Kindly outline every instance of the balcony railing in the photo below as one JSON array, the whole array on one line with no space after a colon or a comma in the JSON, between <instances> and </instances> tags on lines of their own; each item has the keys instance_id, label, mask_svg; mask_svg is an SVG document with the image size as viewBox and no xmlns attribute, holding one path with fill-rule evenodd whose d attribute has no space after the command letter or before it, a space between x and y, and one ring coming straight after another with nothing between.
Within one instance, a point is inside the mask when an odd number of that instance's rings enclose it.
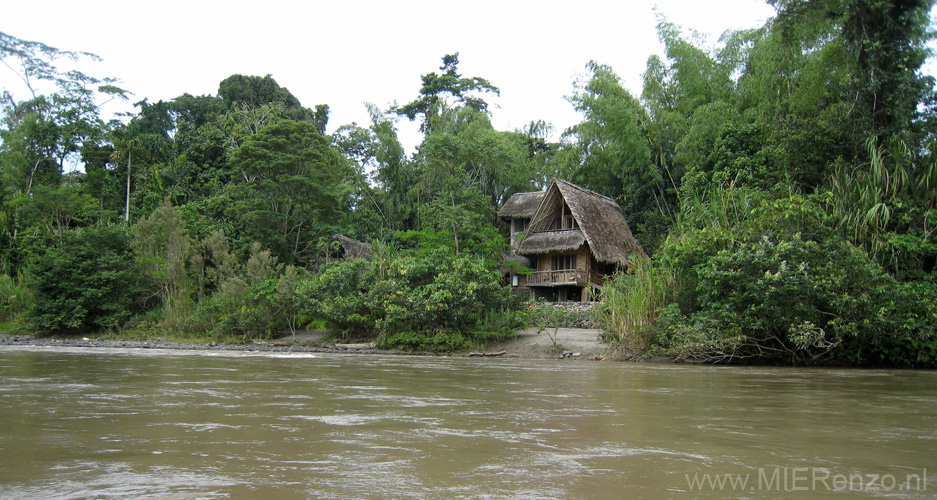
<instances>
[{"instance_id":1,"label":"balcony railing","mask_svg":"<svg viewBox=\"0 0 937 500\"><path fill-rule=\"evenodd\" d=\"M582 278L582 272L574 269L569 270L539 271L530 274L527 278L527 282L528 286L532 286L575 285L579 285Z\"/></svg>"},{"instance_id":2,"label":"balcony railing","mask_svg":"<svg viewBox=\"0 0 937 500\"><path fill-rule=\"evenodd\" d=\"M587 286L586 272L574 269L567 270L536 271L527 276L526 282L527 286L553 286L566 285ZM603 282L603 276L595 272L588 273L591 284L601 286Z\"/></svg>"}]
</instances>

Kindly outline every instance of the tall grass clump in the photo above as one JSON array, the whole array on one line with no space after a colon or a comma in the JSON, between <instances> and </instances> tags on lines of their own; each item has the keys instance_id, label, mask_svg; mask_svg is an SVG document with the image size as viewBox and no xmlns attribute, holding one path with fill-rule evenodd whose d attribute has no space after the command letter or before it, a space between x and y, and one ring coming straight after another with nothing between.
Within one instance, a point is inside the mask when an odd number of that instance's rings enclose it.
<instances>
[{"instance_id":1,"label":"tall grass clump","mask_svg":"<svg viewBox=\"0 0 937 500\"><path fill-rule=\"evenodd\" d=\"M21 278L14 278L4 273L0 273L0 321L7 321L19 316L27 308L27 289Z\"/></svg>"},{"instance_id":2,"label":"tall grass clump","mask_svg":"<svg viewBox=\"0 0 937 500\"><path fill-rule=\"evenodd\" d=\"M655 332L658 309L676 301L674 274L670 269L662 263L648 259L635 259L627 272L617 273L607 280L601 293L603 299L596 309L597 319L602 329L611 334L619 345L625 349L642 353L647 351Z\"/></svg>"}]
</instances>

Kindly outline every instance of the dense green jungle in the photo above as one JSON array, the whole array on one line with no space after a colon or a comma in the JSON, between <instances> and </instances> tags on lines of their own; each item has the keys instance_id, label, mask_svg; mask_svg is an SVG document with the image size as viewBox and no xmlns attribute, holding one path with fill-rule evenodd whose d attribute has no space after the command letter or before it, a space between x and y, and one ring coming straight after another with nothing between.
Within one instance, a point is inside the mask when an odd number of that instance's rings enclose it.
<instances>
[{"instance_id":1,"label":"dense green jungle","mask_svg":"<svg viewBox=\"0 0 937 500\"><path fill-rule=\"evenodd\" d=\"M587 76L572 83L568 101L581 115L581 122L561 132L534 116L522 130L494 130L487 100L499 93L497 82L460 74L458 54L445 55L439 68L422 75L422 86L387 110L370 105L371 123L343 125L328 135L329 105L305 105L270 76L233 75L220 82L216 95L181 95L169 101L136 101L133 113L107 121L99 112L100 101L129 97L116 80L58 68L64 58L93 61L95 56L0 34L0 59L25 82L53 84L53 92L3 97L0 127L0 325L3 334L150 336L244 342L325 326L348 338L372 339L381 346L422 351L458 351L509 338L544 315L504 286L508 229L495 214L512 193L540 190L557 177L617 200L635 236L650 256L610 279L593 314L620 351L694 362L856 366L937 367L937 206L937 98L933 78L922 71L935 36L929 16L934 0L770 0L777 14L758 29L725 32L717 43L709 43L660 17L657 28L666 56L648 58L641 95L631 95L613 68L595 61L586 64ZM342 258L335 233L372 244L371 259ZM423 140L411 155L401 144L395 126L405 120L419 122Z\"/></svg>"}]
</instances>

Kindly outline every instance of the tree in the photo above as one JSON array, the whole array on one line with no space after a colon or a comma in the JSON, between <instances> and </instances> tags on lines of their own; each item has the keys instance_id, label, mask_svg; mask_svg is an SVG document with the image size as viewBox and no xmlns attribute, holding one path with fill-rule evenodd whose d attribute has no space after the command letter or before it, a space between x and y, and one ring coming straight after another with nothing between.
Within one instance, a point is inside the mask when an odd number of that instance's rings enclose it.
<instances>
[{"instance_id":1,"label":"tree","mask_svg":"<svg viewBox=\"0 0 937 500\"><path fill-rule=\"evenodd\" d=\"M65 185L63 186L37 186L34 191L33 196L29 198L21 198L17 212L18 217L24 226L38 227L60 239L67 231L76 227L88 226L93 223L98 201L82 191L79 185Z\"/></svg>"},{"instance_id":2,"label":"tree","mask_svg":"<svg viewBox=\"0 0 937 500\"><path fill-rule=\"evenodd\" d=\"M834 50L836 58L823 58L829 63L824 71L834 79L832 68L842 68L849 77L841 83L852 108L853 133L871 134L878 138L890 136L905 130L918 115L918 105L933 87L933 79L919 72L929 53L927 45L933 38L929 16L934 0L770 0L779 12L771 29L788 35L788 43L798 43L810 52L827 53Z\"/></svg>"},{"instance_id":3,"label":"tree","mask_svg":"<svg viewBox=\"0 0 937 500\"><path fill-rule=\"evenodd\" d=\"M81 160L84 165L85 175L78 180L85 192L94 198L98 206L97 211L97 218L100 223L109 223L117 220L121 202L121 180L112 170L113 165L111 159L115 152L111 144L100 144L91 142L83 145L81 152Z\"/></svg>"},{"instance_id":4,"label":"tree","mask_svg":"<svg viewBox=\"0 0 937 500\"><path fill-rule=\"evenodd\" d=\"M110 124L105 123L98 114L102 101L127 97L127 92L117 86L114 78L97 78L76 70L62 71L55 65L61 59L100 61L98 57L88 53L63 51L41 43L22 40L0 32L0 62L21 80L31 95L28 99L17 101L9 91L3 93L2 118L0 125L0 160L6 228L13 246L17 246L18 236L32 223L49 228L61 233L74 222L85 219L86 195L76 188L57 189L63 180L63 171L79 164L84 151L103 147ZM29 219L19 221L17 214Z\"/></svg>"},{"instance_id":5,"label":"tree","mask_svg":"<svg viewBox=\"0 0 937 500\"><path fill-rule=\"evenodd\" d=\"M286 120L266 127L244 142L231 156L230 165L239 182L232 195L236 203L232 208L232 212L243 218L252 240L260 241L265 248L270 248L281 261L290 264L304 261L309 258L315 236L322 226L339 224L348 208L349 182L354 172L348 163L312 123Z\"/></svg>"},{"instance_id":6,"label":"tree","mask_svg":"<svg viewBox=\"0 0 937 500\"><path fill-rule=\"evenodd\" d=\"M61 176L61 169L55 157L60 139L58 129L55 124L47 119L41 110L25 112L16 123L9 123L7 128L0 131L0 159L4 167L2 171L3 183L8 197L16 194L28 196L37 180L43 184L56 184ZM40 98L33 103L34 108L45 110L45 100Z\"/></svg>"},{"instance_id":7,"label":"tree","mask_svg":"<svg viewBox=\"0 0 937 500\"><path fill-rule=\"evenodd\" d=\"M379 188L381 212L391 229L402 230L414 227L416 215L415 207L410 194L416 183L417 174L411 161L408 161L405 150L400 142L393 122L374 105L369 105L368 109L371 117L370 130L373 138L372 145L369 150L375 169L373 177Z\"/></svg>"},{"instance_id":8,"label":"tree","mask_svg":"<svg viewBox=\"0 0 937 500\"><path fill-rule=\"evenodd\" d=\"M192 291L189 286L186 267L192 254L193 246L185 231L185 224L171 204L165 202L161 207L135 224L132 231L132 245L137 262L155 288L147 298L156 297L166 312L176 308L187 309Z\"/></svg>"},{"instance_id":9,"label":"tree","mask_svg":"<svg viewBox=\"0 0 937 500\"><path fill-rule=\"evenodd\" d=\"M301 108L300 101L285 88L281 87L269 74L263 77L255 76L247 76L235 74L222 81L219 85L218 95L226 104L229 110L239 104L251 108L256 108L264 104L279 103L286 108Z\"/></svg>"},{"instance_id":10,"label":"tree","mask_svg":"<svg viewBox=\"0 0 937 500\"><path fill-rule=\"evenodd\" d=\"M492 207L498 207L513 193L530 189L537 175L533 170L526 139L523 135L513 132L503 132L494 130L487 115L471 108L464 107L444 111L436 121L437 125L433 132L426 135L415 160L423 171L420 186L423 198L428 201L441 192L449 192L457 181L463 190L474 187L485 196Z\"/></svg>"},{"instance_id":11,"label":"tree","mask_svg":"<svg viewBox=\"0 0 937 500\"><path fill-rule=\"evenodd\" d=\"M706 169L711 146L726 125L730 125L738 120L736 109L737 97L730 76L735 68L721 58L706 52L686 39L680 28L659 15L658 35L665 48L665 61L654 55L648 59L642 95L649 117L646 131L652 161L661 172L668 191L679 189L685 174ZM723 51L719 56L732 55L730 51ZM728 56L731 63L736 60Z\"/></svg>"},{"instance_id":12,"label":"tree","mask_svg":"<svg viewBox=\"0 0 937 500\"><path fill-rule=\"evenodd\" d=\"M140 272L132 255L129 236L125 228L112 226L84 228L80 230L67 232L58 244L45 248L31 260L27 270L29 288L34 297L26 313L26 320L37 331L51 333L76 333L119 328L141 309L139 286Z\"/></svg>"},{"instance_id":13,"label":"tree","mask_svg":"<svg viewBox=\"0 0 937 500\"><path fill-rule=\"evenodd\" d=\"M101 139L105 126L98 114L101 99L127 98L127 91L116 86L116 79L110 78L99 79L76 70L62 71L55 66L56 61L63 58L76 61L84 57L99 62L99 57L89 53L65 51L37 42L22 40L0 32L0 61L22 81L32 95L30 99L17 102L8 90L3 93L3 128L0 132L4 147L0 152L7 170L18 170L22 183L15 186L20 193L29 194L38 173L56 168L61 171L67 162L74 160L84 141ZM39 85L45 82L52 84L56 91L44 95Z\"/></svg>"},{"instance_id":14,"label":"tree","mask_svg":"<svg viewBox=\"0 0 937 500\"><path fill-rule=\"evenodd\" d=\"M583 115L583 121L566 131L565 136L571 142L569 146L575 153L574 162L571 172L574 180L585 187L618 200L628 221L642 222L646 212L668 212L668 195L665 182L668 176L651 161L649 145L645 132L650 119L643 107L622 85L618 77L610 67L590 62L588 68L592 74L588 81L578 84L575 93L568 98Z\"/></svg>"},{"instance_id":15,"label":"tree","mask_svg":"<svg viewBox=\"0 0 937 500\"><path fill-rule=\"evenodd\" d=\"M424 116L420 130L428 135L432 130L434 118L440 115L444 109L451 107L467 107L476 111L487 113L488 103L475 94L490 92L500 96L500 90L485 79L478 77L464 77L458 72L459 54L446 54L442 59L444 64L439 68L442 73L438 75L434 72L428 73L422 76L422 84L419 97L412 102L392 109L399 116L405 116L412 121L420 115Z\"/></svg>"},{"instance_id":16,"label":"tree","mask_svg":"<svg viewBox=\"0 0 937 500\"><path fill-rule=\"evenodd\" d=\"M252 133L256 133L259 129L280 119L313 122L320 133L324 134L328 120L328 106L323 104L317 105L314 111L303 107L298 99L287 89L281 86L269 75L262 77L235 74L222 81L219 86L218 95L225 104L231 118Z\"/></svg>"},{"instance_id":17,"label":"tree","mask_svg":"<svg viewBox=\"0 0 937 500\"><path fill-rule=\"evenodd\" d=\"M372 116L372 125L366 129L354 123L340 127L333 135L333 141L340 152L355 164L356 169L353 206L354 213L348 233L359 239L381 239L396 230L411 228L415 209L409 202L408 196L414 182L401 182L401 177L413 179L412 168L397 137L393 123L388 119L372 104L367 104Z\"/></svg>"}]
</instances>

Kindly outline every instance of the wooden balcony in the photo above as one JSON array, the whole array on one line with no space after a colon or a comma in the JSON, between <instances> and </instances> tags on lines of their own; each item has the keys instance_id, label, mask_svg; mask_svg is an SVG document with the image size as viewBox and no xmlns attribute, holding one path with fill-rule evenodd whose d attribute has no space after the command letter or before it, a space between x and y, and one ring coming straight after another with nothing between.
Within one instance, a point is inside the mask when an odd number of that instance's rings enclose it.
<instances>
[{"instance_id":1,"label":"wooden balcony","mask_svg":"<svg viewBox=\"0 0 937 500\"><path fill-rule=\"evenodd\" d=\"M569 269L565 270L541 271L534 271L526 277L526 286L543 286L547 287L554 286L587 286L588 284L586 277L587 273L583 271L574 269ZM603 280L603 276L594 272L588 273L592 285L601 287Z\"/></svg>"},{"instance_id":2,"label":"wooden balcony","mask_svg":"<svg viewBox=\"0 0 937 500\"><path fill-rule=\"evenodd\" d=\"M569 285L577 285L582 276L581 272L574 269L570 270L538 271L531 273L527 278L527 286L546 286Z\"/></svg>"}]
</instances>

